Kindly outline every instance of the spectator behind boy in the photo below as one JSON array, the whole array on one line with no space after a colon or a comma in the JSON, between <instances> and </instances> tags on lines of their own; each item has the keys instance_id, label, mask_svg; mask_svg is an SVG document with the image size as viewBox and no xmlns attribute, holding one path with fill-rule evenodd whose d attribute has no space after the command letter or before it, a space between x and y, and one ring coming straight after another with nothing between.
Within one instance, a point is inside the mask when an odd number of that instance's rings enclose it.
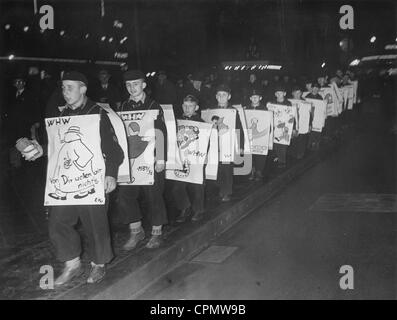
<instances>
[{"instance_id":1,"label":"spectator behind boy","mask_svg":"<svg viewBox=\"0 0 397 320\"><path fill-rule=\"evenodd\" d=\"M92 89L89 93L90 97L96 102L109 104L112 109L116 111L118 110L121 104L121 94L116 86L109 82L111 76L107 70L99 70L98 77L99 83L95 84Z\"/></svg>"}]
</instances>

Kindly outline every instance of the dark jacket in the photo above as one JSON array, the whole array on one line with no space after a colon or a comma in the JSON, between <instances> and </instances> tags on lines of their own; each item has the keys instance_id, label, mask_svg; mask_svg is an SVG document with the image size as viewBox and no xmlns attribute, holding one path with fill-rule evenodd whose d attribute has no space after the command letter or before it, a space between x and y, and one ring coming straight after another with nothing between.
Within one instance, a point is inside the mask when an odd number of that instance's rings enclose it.
<instances>
[{"instance_id":1,"label":"dark jacket","mask_svg":"<svg viewBox=\"0 0 397 320\"><path fill-rule=\"evenodd\" d=\"M67 107L60 112L59 113L58 117L68 116L72 116L94 114L101 114L100 123L100 129L101 149L104 156L106 171L105 175L113 177L117 180L118 168L123 161L124 155L123 151L119 144L112 125L105 111L91 100L87 98L86 102L80 107L74 110Z\"/></svg>"},{"instance_id":2,"label":"dark jacket","mask_svg":"<svg viewBox=\"0 0 397 320\"><path fill-rule=\"evenodd\" d=\"M179 120L187 120L191 121L204 122L204 121L200 116L199 114L195 114L190 117L184 116L186 115L182 115L176 118Z\"/></svg>"},{"instance_id":3,"label":"dark jacket","mask_svg":"<svg viewBox=\"0 0 397 320\"><path fill-rule=\"evenodd\" d=\"M154 100L145 94L144 102L140 101L136 102L130 99L123 102L120 107L119 112L129 111L150 110L158 110L159 114L157 118L154 122L154 126L156 130L155 149L155 153L156 161L160 161L162 160L166 161L167 157L167 131L164 118L163 111L160 105ZM159 131L163 134L163 139L158 137ZM160 142L164 141L164 143Z\"/></svg>"},{"instance_id":4,"label":"dark jacket","mask_svg":"<svg viewBox=\"0 0 397 320\"><path fill-rule=\"evenodd\" d=\"M319 94L314 95L313 93L309 93L309 94L305 96L305 99L309 98L309 99L324 100L324 98Z\"/></svg>"},{"instance_id":5,"label":"dark jacket","mask_svg":"<svg viewBox=\"0 0 397 320\"><path fill-rule=\"evenodd\" d=\"M88 96L96 102L105 103L109 104L112 109L116 111L116 104L122 101L121 94L118 89L117 87L110 83L108 83L106 91L101 84L97 84L97 85L93 87L93 89L89 91Z\"/></svg>"},{"instance_id":6,"label":"dark jacket","mask_svg":"<svg viewBox=\"0 0 397 320\"><path fill-rule=\"evenodd\" d=\"M261 103L258 105L260 106L254 107L251 105L247 105L245 108L245 109L250 110L263 110L267 111L268 109L266 105L267 104Z\"/></svg>"}]
</instances>

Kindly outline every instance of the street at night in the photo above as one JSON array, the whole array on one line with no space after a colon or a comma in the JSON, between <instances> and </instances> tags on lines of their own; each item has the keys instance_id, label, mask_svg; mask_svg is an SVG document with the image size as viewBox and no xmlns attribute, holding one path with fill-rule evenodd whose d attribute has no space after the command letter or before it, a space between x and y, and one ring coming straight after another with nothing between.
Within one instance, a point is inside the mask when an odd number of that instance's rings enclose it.
<instances>
[{"instance_id":1,"label":"street at night","mask_svg":"<svg viewBox=\"0 0 397 320\"><path fill-rule=\"evenodd\" d=\"M184 318L222 314L245 315L254 313L250 300L393 300L397 299L397 161L396 157L397 119L397 6L395 1L267 0L81 0L0 0L0 300L134 300L144 319L162 315Z\"/></svg>"}]
</instances>

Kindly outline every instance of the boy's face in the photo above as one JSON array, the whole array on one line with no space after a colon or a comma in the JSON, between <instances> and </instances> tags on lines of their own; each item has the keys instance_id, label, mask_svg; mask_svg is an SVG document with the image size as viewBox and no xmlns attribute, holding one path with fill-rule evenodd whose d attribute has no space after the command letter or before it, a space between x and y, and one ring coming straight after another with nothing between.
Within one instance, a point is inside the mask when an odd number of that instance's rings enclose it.
<instances>
[{"instance_id":1,"label":"boy's face","mask_svg":"<svg viewBox=\"0 0 397 320\"><path fill-rule=\"evenodd\" d=\"M312 89L312 93L315 95L319 93L319 88L316 86L315 85Z\"/></svg>"},{"instance_id":2,"label":"boy's face","mask_svg":"<svg viewBox=\"0 0 397 320\"><path fill-rule=\"evenodd\" d=\"M300 90L296 90L292 92L292 95L294 99L301 99L302 93L302 91Z\"/></svg>"},{"instance_id":3,"label":"boy's face","mask_svg":"<svg viewBox=\"0 0 397 320\"><path fill-rule=\"evenodd\" d=\"M131 97L139 97L143 92L146 86L146 84L143 79L138 79L136 80L126 81L126 87Z\"/></svg>"},{"instance_id":4,"label":"boy's face","mask_svg":"<svg viewBox=\"0 0 397 320\"><path fill-rule=\"evenodd\" d=\"M220 105L226 105L230 99L231 97L231 96L228 92L224 91L218 91L216 94L216 98L219 106Z\"/></svg>"},{"instance_id":5,"label":"boy's face","mask_svg":"<svg viewBox=\"0 0 397 320\"><path fill-rule=\"evenodd\" d=\"M319 85L322 86L326 85L325 84L325 78L323 77L319 77L317 80Z\"/></svg>"},{"instance_id":6,"label":"boy's face","mask_svg":"<svg viewBox=\"0 0 397 320\"><path fill-rule=\"evenodd\" d=\"M83 86L79 81L66 80L62 81L62 90L63 96L65 100L69 105L73 105L82 99L82 97L86 92L87 88L84 84Z\"/></svg>"},{"instance_id":7,"label":"boy's face","mask_svg":"<svg viewBox=\"0 0 397 320\"><path fill-rule=\"evenodd\" d=\"M310 92L312 89L312 83L307 83L305 84L306 90Z\"/></svg>"},{"instance_id":8,"label":"boy's face","mask_svg":"<svg viewBox=\"0 0 397 320\"><path fill-rule=\"evenodd\" d=\"M286 97L286 92L284 91L276 91L275 94L277 101L284 101L285 95Z\"/></svg>"},{"instance_id":9,"label":"boy's face","mask_svg":"<svg viewBox=\"0 0 397 320\"><path fill-rule=\"evenodd\" d=\"M189 101L184 101L182 106L183 112L185 116L190 117L195 114L199 107L196 103L197 102Z\"/></svg>"},{"instance_id":10,"label":"boy's face","mask_svg":"<svg viewBox=\"0 0 397 320\"><path fill-rule=\"evenodd\" d=\"M250 98L250 100L253 106L254 105L259 105L260 101L262 100L262 96L258 95L252 95Z\"/></svg>"}]
</instances>

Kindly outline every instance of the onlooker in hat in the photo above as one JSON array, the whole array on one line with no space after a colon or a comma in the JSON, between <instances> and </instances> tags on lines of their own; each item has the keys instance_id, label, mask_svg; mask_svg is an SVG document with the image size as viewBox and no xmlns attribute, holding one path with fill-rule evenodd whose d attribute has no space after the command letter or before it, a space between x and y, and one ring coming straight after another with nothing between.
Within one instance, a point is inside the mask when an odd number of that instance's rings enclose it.
<instances>
[{"instance_id":1,"label":"onlooker in hat","mask_svg":"<svg viewBox=\"0 0 397 320\"><path fill-rule=\"evenodd\" d=\"M191 79L186 82L184 89L184 96L191 95L195 96L199 101L199 105L202 107L203 102L202 95L202 89L203 75L199 72L195 72L191 77ZM182 104L182 102L179 103Z\"/></svg>"},{"instance_id":2,"label":"onlooker in hat","mask_svg":"<svg viewBox=\"0 0 397 320\"><path fill-rule=\"evenodd\" d=\"M174 114L175 112L180 110L175 110L177 109L181 109L177 107L177 94L175 86L172 82L168 80L167 75L165 71L161 70L158 74L157 80L154 85L154 92L153 96L156 101L160 104L170 104L174 106Z\"/></svg>"},{"instance_id":3,"label":"onlooker in hat","mask_svg":"<svg viewBox=\"0 0 397 320\"><path fill-rule=\"evenodd\" d=\"M123 102L119 111L158 110L159 114L154 124L156 130L155 145L155 154L154 167L155 169L153 185L137 185L119 186L118 195L118 202L122 212L124 223L129 224L130 230L130 237L124 246L124 250L130 250L136 247L137 244L145 238L145 232L142 226L143 213L142 213L137 199L142 191L146 201L148 212L145 212L152 227L150 240L146 245L147 248L156 248L160 246L162 242L162 226L168 222L166 209L163 197L164 173L165 168L167 137L163 113L162 109L158 103L145 94L144 90L146 86L145 76L140 70L129 70L124 75L124 79L126 87L130 95L129 99ZM163 137L158 136L159 130Z\"/></svg>"},{"instance_id":4,"label":"onlooker in hat","mask_svg":"<svg viewBox=\"0 0 397 320\"><path fill-rule=\"evenodd\" d=\"M107 211L107 205L61 205L52 207L49 217L49 236L56 250L57 258L65 264L63 272L55 281L55 286L62 286L83 272L80 256L82 251L79 232L74 228L80 219L88 240L89 256L91 263L91 270L87 279L87 283L96 283L101 281L105 275L105 266L113 257ZM72 71L64 74L62 78L62 89L66 104L62 110L57 112L59 117L69 117L93 114L100 114L100 131L93 133L101 143L101 150L105 160L105 172L104 183L106 195L115 189L118 169L123 160L123 151L119 145L111 123L105 111L86 96L88 80L81 72Z\"/></svg>"},{"instance_id":5,"label":"onlooker in hat","mask_svg":"<svg viewBox=\"0 0 397 320\"><path fill-rule=\"evenodd\" d=\"M111 76L107 70L103 69L99 71L98 76L99 83L95 84L88 94L95 101L101 103L109 104L113 110L118 110L121 104L121 94L115 85L109 82Z\"/></svg>"}]
</instances>

